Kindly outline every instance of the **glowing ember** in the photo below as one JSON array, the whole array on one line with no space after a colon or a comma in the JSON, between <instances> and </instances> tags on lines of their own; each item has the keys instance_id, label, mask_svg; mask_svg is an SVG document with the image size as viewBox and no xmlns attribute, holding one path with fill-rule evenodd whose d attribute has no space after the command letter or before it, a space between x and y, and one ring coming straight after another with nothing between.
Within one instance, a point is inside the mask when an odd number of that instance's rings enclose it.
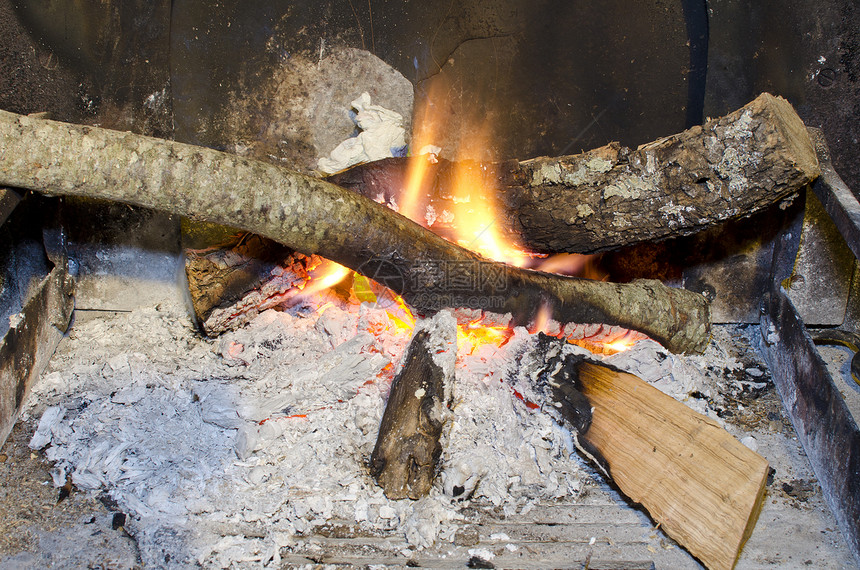
<instances>
[{"instance_id":1,"label":"glowing ember","mask_svg":"<svg viewBox=\"0 0 860 570\"><path fill-rule=\"evenodd\" d=\"M500 347L506 343L513 333L511 329L507 327L495 326L488 326L484 325L479 322L472 322L465 324L458 324L457 331L457 339L458 353L468 355L472 353L481 346L489 344Z\"/></svg>"},{"instance_id":2,"label":"glowing ember","mask_svg":"<svg viewBox=\"0 0 860 570\"><path fill-rule=\"evenodd\" d=\"M631 338L629 339L624 339L612 342L605 345L605 350L610 351L608 354L613 354L625 351L633 347L637 341Z\"/></svg>"}]
</instances>

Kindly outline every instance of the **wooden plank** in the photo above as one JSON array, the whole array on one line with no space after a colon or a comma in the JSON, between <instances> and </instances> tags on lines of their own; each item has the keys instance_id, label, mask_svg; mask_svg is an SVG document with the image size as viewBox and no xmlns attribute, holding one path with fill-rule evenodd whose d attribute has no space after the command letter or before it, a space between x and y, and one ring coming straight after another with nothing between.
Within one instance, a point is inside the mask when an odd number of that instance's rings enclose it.
<instances>
[{"instance_id":1,"label":"wooden plank","mask_svg":"<svg viewBox=\"0 0 860 570\"><path fill-rule=\"evenodd\" d=\"M768 469L766 460L744 446L712 420L695 412L633 375L584 360L579 368L577 386L594 407L591 426L580 437L586 448L597 449L615 484L632 500L643 505L666 533L711 569L729 569L733 567L745 542L752 532L763 500Z\"/></svg>"}]
</instances>

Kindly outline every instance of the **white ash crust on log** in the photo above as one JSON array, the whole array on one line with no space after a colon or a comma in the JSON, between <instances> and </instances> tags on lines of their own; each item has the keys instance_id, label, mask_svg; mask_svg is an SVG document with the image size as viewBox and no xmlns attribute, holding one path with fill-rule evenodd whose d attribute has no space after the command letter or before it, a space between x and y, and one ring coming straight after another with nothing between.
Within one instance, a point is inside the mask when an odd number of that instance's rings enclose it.
<instances>
[{"instance_id":1,"label":"white ash crust on log","mask_svg":"<svg viewBox=\"0 0 860 570\"><path fill-rule=\"evenodd\" d=\"M254 234L243 234L236 241L203 250L186 249L185 272L194 315L197 323L205 334L213 337L230 330L234 330L249 322L262 311L285 303L309 280L309 268L320 261L318 257L307 257L273 241Z\"/></svg>"},{"instance_id":2,"label":"white ash crust on log","mask_svg":"<svg viewBox=\"0 0 860 570\"><path fill-rule=\"evenodd\" d=\"M0 184L54 194L86 196L137 205L241 229L272 239L307 255L316 254L353 269L399 293L421 315L451 307L488 308L500 314L511 313L515 324L530 324L543 306L558 322L601 323L638 330L676 352L702 352L708 342L710 326L707 301L697 293L665 287L657 281L626 284L614 284L558 276L514 268L490 261L442 238L374 201L339 187L274 165L204 148L117 131L37 119L0 111Z\"/></svg>"},{"instance_id":3,"label":"white ash crust on log","mask_svg":"<svg viewBox=\"0 0 860 570\"><path fill-rule=\"evenodd\" d=\"M614 143L577 155L488 164L466 164L495 194L511 237L532 251L547 253L595 253L645 241L653 241L695 233L715 224L754 213L798 191L820 174L814 147L800 118L786 100L766 93L735 112L680 133L641 146L633 150ZM388 159L335 174L329 180L379 201L393 201L406 181L407 159ZM432 206L428 222L444 211L453 211L450 193L455 166L441 159L428 167L429 175L421 193L429 197L421 206L422 213ZM435 231L445 234L444 222L429 226Z\"/></svg>"},{"instance_id":4,"label":"white ash crust on log","mask_svg":"<svg viewBox=\"0 0 860 570\"><path fill-rule=\"evenodd\" d=\"M393 380L374 449L370 461L370 471L389 499L418 499L429 494L437 473L442 450L443 429L450 417L456 355L456 321L450 312L442 311L433 318L419 325L409 345L402 369Z\"/></svg>"}]
</instances>

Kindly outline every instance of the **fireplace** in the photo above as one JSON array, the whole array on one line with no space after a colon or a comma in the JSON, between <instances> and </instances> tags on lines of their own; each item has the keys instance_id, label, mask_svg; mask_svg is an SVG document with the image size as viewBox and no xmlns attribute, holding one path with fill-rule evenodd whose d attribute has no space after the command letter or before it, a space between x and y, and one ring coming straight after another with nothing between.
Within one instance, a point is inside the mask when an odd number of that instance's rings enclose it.
<instances>
[{"instance_id":1,"label":"fireplace","mask_svg":"<svg viewBox=\"0 0 860 570\"><path fill-rule=\"evenodd\" d=\"M634 148L738 109L766 90L786 97L812 132L822 173L809 191L696 234L608 248L588 261L598 276L624 283L648 277L708 298L714 329L704 356L678 356L632 332L583 323L580 331L541 317L537 302L519 328L477 320L474 306L453 316L466 323L446 366L457 379L439 475L429 496L418 500L387 498L371 479L373 442L387 396L420 315L369 279L322 275L326 260L297 257L286 267L277 244L258 254L256 236L158 211L78 198L50 198L9 188L3 195L6 276L1 293L11 329L29 332L6 344L13 408L23 413L2 454L7 478L51 479L51 505L31 524L28 505L3 524L22 531L0 555L15 563L56 560L72 564L116 556L116 566L369 565L632 568L697 567L698 562L604 479L528 381L551 367L542 358L567 335L567 347L637 375L722 425L771 463L763 514L737 566L849 566L857 552L857 388L839 344L856 348L855 233L857 163L856 82L856 10L848 3L766 3L749 10L727 2L590 6L512 3L439 7L348 2L311 5L256 3L200 7L192 2L26 6L4 1L3 110L173 139L308 173L357 130L355 100L400 114L406 133L436 147L438 161L494 163L581 153L615 141ZM215 252L215 265L228 266L240 250L267 276L278 265L279 302L257 307L241 326L226 318L208 340L185 311L190 281L177 283L185 259ZM475 145L458 125L491 124L483 145ZM47 532L59 510L70 510L79 519ZM442 117L431 133L420 110L429 108ZM307 277L329 286L290 292ZM385 282L384 263L373 271Z\"/></svg>"}]
</instances>

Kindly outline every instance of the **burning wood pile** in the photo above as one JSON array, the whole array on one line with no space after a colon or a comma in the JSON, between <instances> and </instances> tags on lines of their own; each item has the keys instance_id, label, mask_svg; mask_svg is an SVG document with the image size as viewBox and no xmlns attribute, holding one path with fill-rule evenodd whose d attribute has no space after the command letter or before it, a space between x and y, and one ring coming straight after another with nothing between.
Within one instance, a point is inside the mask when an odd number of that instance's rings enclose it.
<instances>
[{"instance_id":1,"label":"burning wood pile","mask_svg":"<svg viewBox=\"0 0 860 570\"><path fill-rule=\"evenodd\" d=\"M608 355L638 342L656 342L675 353L703 353L711 337L706 298L647 279L623 284L550 273L559 263L582 264L581 255L642 241L688 234L789 198L818 175L816 155L802 123L786 101L765 94L735 113L633 150L611 145L578 155L497 163L447 162L428 154L369 163L320 181L268 164L197 147L123 133L0 113L0 184L54 194L85 196L136 204L245 230L234 242L207 251L188 251L187 276L196 316L207 335L236 331L268 308L303 307L318 314L317 324L334 338L357 332L328 314L355 313L365 331L397 336L404 356L400 371L387 370L392 385L370 462L370 471L391 499L424 498L433 487L451 414L458 356L489 346L497 348L525 333L537 338L523 384L511 388L527 409L540 409L570 430L576 447L633 501L642 504L665 531L711 568L731 568L753 527L763 495L768 464L708 418L673 400L633 375L569 348L575 345ZM226 343L222 353L240 361L245 345ZM463 480L442 483L465 493ZM360 312L368 305L378 310L370 316Z\"/></svg>"}]
</instances>

